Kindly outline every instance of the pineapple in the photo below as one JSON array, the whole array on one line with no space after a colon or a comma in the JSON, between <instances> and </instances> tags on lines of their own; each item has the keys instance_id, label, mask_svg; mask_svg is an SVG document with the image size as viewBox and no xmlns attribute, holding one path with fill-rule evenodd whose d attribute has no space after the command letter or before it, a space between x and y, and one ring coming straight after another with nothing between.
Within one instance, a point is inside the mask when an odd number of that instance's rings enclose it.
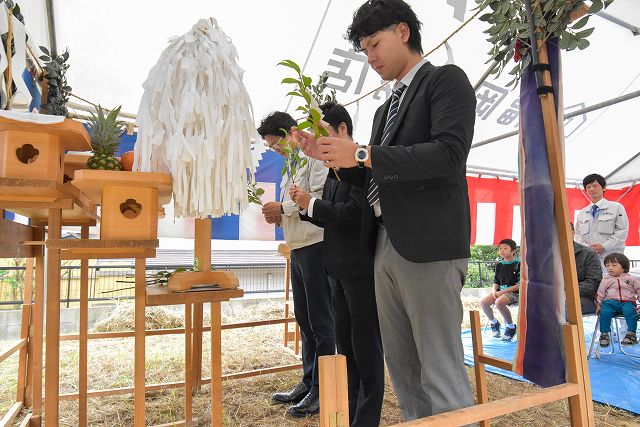
<instances>
[{"instance_id":1,"label":"pineapple","mask_svg":"<svg viewBox=\"0 0 640 427\"><path fill-rule=\"evenodd\" d=\"M111 170L118 171L122 169L121 162L114 156L119 146L119 139L125 130L126 123L117 119L121 106L112 110L106 115L104 109L98 104L97 111L97 116L92 113L89 122L89 133L91 137L92 150L93 156L88 160L87 165L88 169Z\"/></svg>"}]
</instances>

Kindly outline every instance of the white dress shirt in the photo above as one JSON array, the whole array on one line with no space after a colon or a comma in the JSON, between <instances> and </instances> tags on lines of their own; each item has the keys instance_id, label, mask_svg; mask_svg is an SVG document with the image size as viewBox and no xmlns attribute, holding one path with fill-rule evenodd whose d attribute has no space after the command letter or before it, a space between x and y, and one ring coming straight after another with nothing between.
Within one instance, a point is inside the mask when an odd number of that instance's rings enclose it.
<instances>
[{"instance_id":1,"label":"white dress shirt","mask_svg":"<svg viewBox=\"0 0 640 427\"><path fill-rule=\"evenodd\" d=\"M284 231L284 235L288 248L292 250L312 245L323 240L323 229L307 221L303 221L300 219L298 206L291 199L289 193L289 189L292 183L289 175L283 175L281 178L280 192L283 212L281 215L281 224ZM321 161L310 158L308 162L304 167L299 169L297 173L297 178L295 183L298 187L307 192L313 197L321 197L327 172ZM299 154L304 157L302 153Z\"/></svg>"},{"instance_id":2,"label":"white dress shirt","mask_svg":"<svg viewBox=\"0 0 640 427\"><path fill-rule=\"evenodd\" d=\"M406 86L408 90L410 85L420 68L424 65L429 62L425 57L422 60L409 70L405 76L400 80L395 82L393 88L394 92L401 84ZM382 216L380 202L378 199L373 205L374 213L376 217ZM401 105L407 91L406 89L402 94L399 100L399 106Z\"/></svg>"}]
</instances>

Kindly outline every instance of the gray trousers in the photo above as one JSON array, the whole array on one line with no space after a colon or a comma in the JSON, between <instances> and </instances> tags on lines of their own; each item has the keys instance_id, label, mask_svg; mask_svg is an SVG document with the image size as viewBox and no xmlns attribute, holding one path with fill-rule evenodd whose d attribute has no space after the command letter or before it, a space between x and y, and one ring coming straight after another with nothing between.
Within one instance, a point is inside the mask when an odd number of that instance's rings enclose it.
<instances>
[{"instance_id":1,"label":"gray trousers","mask_svg":"<svg viewBox=\"0 0 640 427\"><path fill-rule=\"evenodd\" d=\"M460 295L467 269L467 259L422 263L415 263L408 261L398 254L389 240L384 226L379 226L375 259L375 289L384 354L393 385L405 420L413 420L473 405L473 397L463 360L464 356L461 338L461 327L463 312Z\"/></svg>"}]
</instances>

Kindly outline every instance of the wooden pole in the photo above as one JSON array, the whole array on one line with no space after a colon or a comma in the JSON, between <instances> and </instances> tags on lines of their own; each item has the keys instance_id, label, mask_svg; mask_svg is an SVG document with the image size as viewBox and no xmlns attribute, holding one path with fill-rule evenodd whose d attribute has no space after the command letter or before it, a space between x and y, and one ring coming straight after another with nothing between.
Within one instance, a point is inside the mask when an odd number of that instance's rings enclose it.
<instances>
[{"instance_id":1,"label":"wooden pole","mask_svg":"<svg viewBox=\"0 0 640 427\"><path fill-rule=\"evenodd\" d=\"M479 312L474 310L470 312L470 318L472 337L474 364L474 370L476 382L477 398L477 403L481 404L489 402L486 377L485 364L481 362L480 355L483 354L483 347L481 325ZM480 427L490 427L490 419L480 421Z\"/></svg>"},{"instance_id":2,"label":"wooden pole","mask_svg":"<svg viewBox=\"0 0 640 427\"><path fill-rule=\"evenodd\" d=\"M30 338L29 333L31 325L30 325L32 302L32 284L34 265L34 259L29 257L26 261L23 296L22 314L21 323L21 333L20 338L26 340L27 344L21 348L19 354L18 377L17 385L16 402L21 402L24 404L28 400L26 391L27 387L27 374L28 358L32 356L28 352Z\"/></svg>"},{"instance_id":3,"label":"wooden pole","mask_svg":"<svg viewBox=\"0 0 640 427\"><path fill-rule=\"evenodd\" d=\"M59 343L60 321L60 250L47 248L46 315L46 333L45 344L46 348L45 375L45 414L47 427L58 426L59 416L58 398L59 394ZM48 228L48 239L61 239L61 209L49 209Z\"/></svg>"},{"instance_id":4,"label":"wooden pole","mask_svg":"<svg viewBox=\"0 0 640 427\"><path fill-rule=\"evenodd\" d=\"M136 258L135 263L135 324L134 328L135 332L135 350L134 387L135 391L134 402L134 423L135 427L145 427L145 314L146 282L146 258Z\"/></svg>"},{"instance_id":5,"label":"wooden pole","mask_svg":"<svg viewBox=\"0 0 640 427\"><path fill-rule=\"evenodd\" d=\"M198 259L199 271L211 271L211 255L212 221L208 218L202 219L195 219L194 242L194 256ZM203 303L194 303L193 314L192 354L193 381L194 390L198 390L201 388L202 368L202 361L203 307Z\"/></svg>"},{"instance_id":6,"label":"wooden pole","mask_svg":"<svg viewBox=\"0 0 640 427\"><path fill-rule=\"evenodd\" d=\"M188 302L185 306L185 421L192 421L193 384L193 382L192 347L191 349L192 341L192 304Z\"/></svg>"},{"instance_id":7,"label":"wooden pole","mask_svg":"<svg viewBox=\"0 0 640 427\"><path fill-rule=\"evenodd\" d=\"M211 311L210 315L211 321L211 402L212 406L211 423L213 427L222 427L222 379L221 356L221 303L219 302L211 302Z\"/></svg>"},{"instance_id":8,"label":"wooden pole","mask_svg":"<svg viewBox=\"0 0 640 427\"><path fill-rule=\"evenodd\" d=\"M82 259L80 263L80 305L79 309L80 313L79 338L79 382L78 386L79 398L79 409L78 424L83 427L87 425L87 399L88 377L88 311L89 263L89 259ZM89 239L89 226L81 226L81 239Z\"/></svg>"},{"instance_id":9,"label":"wooden pole","mask_svg":"<svg viewBox=\"0 0 640 427\"><path fill-rule=\"evenodd\" d=\"M594 426L594 418L589 375L587 361L581 310L578 288L573 242L570 229L565 187L564 158L560 137L554 97L553 92L540 95L545 131L551 176L554 193L554 207L556 224L559 240L568 313L568 323L577 327L577 354L571 358L569 354L565 354L565 363L568 372L574 370L584 379L581 383L583 392L575 396L569 398L572 423L583 426ZM545 41L538 44L540 62L548 64L548 55ZM552 86L550 71L543 71L543 85Z\"/></svg>"},{"instance_id":10,"label":"wooden pole","mask_svg":"<svg viewBox=\"0 0 640 427\"><path fill-rule=\"evenodd\" d=\"M344 355L337 354L318 357L319 371L320 427L349 427L349 406L348 385L346 359Z\"/></svg>"},{"instance_id":11,"label":"wooden pole","mask_svg":"<svg viewBox=\"0 0 640 427\"><path fill-rule=\"evenodd\" d=\"M29 427L38 426L41 424L42 402L43 349L43 324L45 292L45 274L44 251L40 249L35 257L35 292L31 323L33 325L32 334L28 349L29 357L29 369L27 375L27 381L31 386L31 398L32 416L29 421ZM41 241L45 240L44 228L40 227L37 232Z\"/></svg>"}]
</instances>

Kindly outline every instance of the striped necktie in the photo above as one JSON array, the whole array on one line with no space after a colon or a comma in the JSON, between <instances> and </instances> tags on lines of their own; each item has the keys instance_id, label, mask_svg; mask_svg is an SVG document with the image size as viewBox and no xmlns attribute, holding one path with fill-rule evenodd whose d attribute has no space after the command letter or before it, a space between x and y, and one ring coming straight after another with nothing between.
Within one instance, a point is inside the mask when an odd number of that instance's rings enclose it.
<instances>
[{"instance_id":1,"label":"striped necktie","mask_svg":"<svg viewBox=\"0 0 640 427\"><path fill-rule=\"evenodd\" d=\"M402 83L393 93L391 102L380 145L385 145L389 142L387 140L395 123L397 116L401 97L407 86ZM378 185L374 181L372 176L369 183L367 199L370 206L373 206L379 199Z\"/></svg>"}]
</instances>

